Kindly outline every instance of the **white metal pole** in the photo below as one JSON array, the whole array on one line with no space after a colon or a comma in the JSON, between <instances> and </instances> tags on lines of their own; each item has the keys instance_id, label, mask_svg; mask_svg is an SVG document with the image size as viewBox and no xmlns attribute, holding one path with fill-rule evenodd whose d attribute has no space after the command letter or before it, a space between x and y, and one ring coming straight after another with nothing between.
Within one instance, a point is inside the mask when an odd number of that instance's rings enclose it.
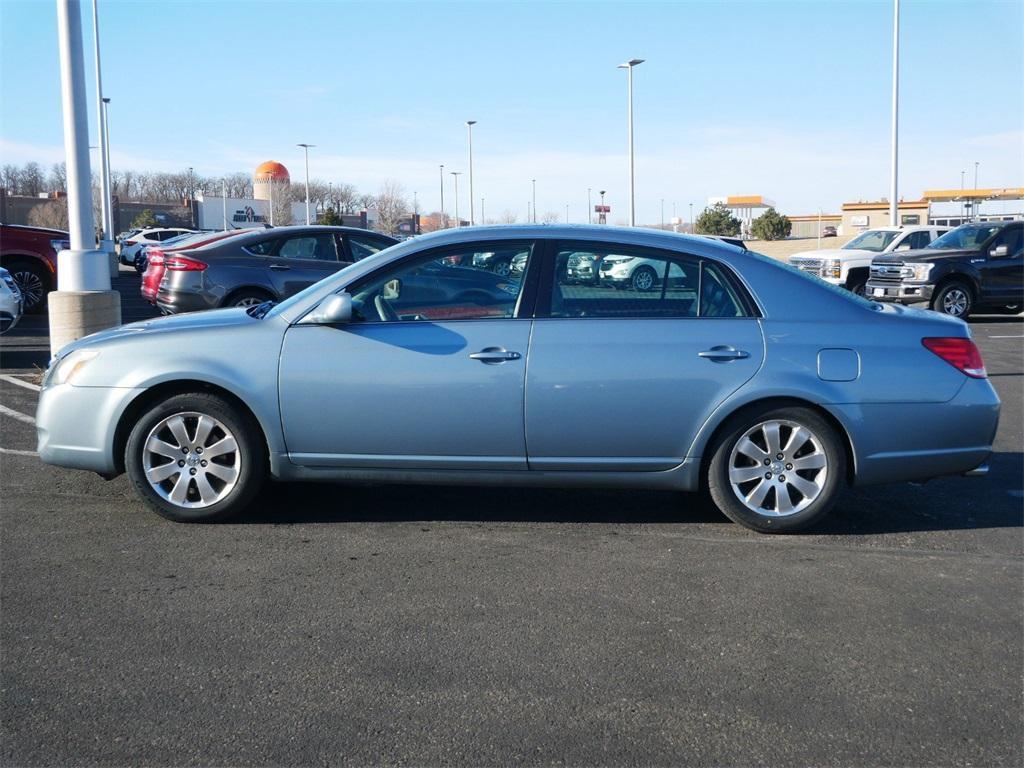
<instances>
[{"instance_id":1,"label":"white metal pole","mask_svg":"<svg viewBox=\"0 0 1024 768\"><path fill-rule=\"evenodd\" d=\"M817 246L819 250L821 247L822 223L822 210L823 209L819 208L818 218L817 237Z\"/></svg>"},{"instance_id":2,"label":"white metal pole","mask_svg":"<svg viewBox=\"0 0 1024 768\"><path fill-rule=\"evenodd\" d=\"M89 153L80 5L79 0L57 0L62 105L64 117L64 139L67 167L67 183L70 244L72 251L93 250L95 242L92 224ZM92 270L81 259L73 259L70 268L58 269L60 290L109 290L109 272L105 269ZM105 260L100 263L105 268Z\"/></svg>"},{"instance_id":3,"label":"white metal pole","mask_svg":"<svg viewBox=\"0 0 1024 768\"><path fill-rule=\"evenodd\" d=\"M592 188L588 188L588 197L587 210L588 224L592 224L592 200L591 196Z\"/></svg>"},{"instance_id":4,"label":"white metal pole","mask_svg":"<svg viewBox=\"0 0 1024 768\"><path fill-rule=\"evenodd\" d=\"M635 209L634 156L633 119L633 66L631 65L627 68L628 76L628 117L629 171L629 226L635 226Z\"/></svg>"},{"instance_id":5,"label":"white metal pole","mask_svg":"<svg viewBox=\"0 0 1024 768\"><path fill-rule=\"evenodd\" d=\"M536 179L532 179L532 222L536 223L537 218L536 199Z\"/></svg>"},{"instance_id":6,"label":"white metal pole","mask_svg":"<svg viewBox=\"0 0 1024 768\"><path fill-rule=\"evenodd\" d=\"M899 225L898 208L898 101L899 79L899 0L894 0L893 32L892 87L891 160L890 207L890 225L895 226Z\"/></svg>"},{"instance_id":7,"label":"white metal pole","mask_svg":"<svg viewBox=\"0 0 1024 768\"><path fill-rule=\"evenodd\" d=\"M486 226L485 207L485 198L481 196L481 223Z\"/></svg>"},{"instance_id":8,"label":"white metal pole","mask_svg":"<svg viewBox=\"0 0 1024 768\"><path fill-rule=\"evenodd\" d=\"M462 172L450 172L454 179L455 212L456 225L457 228L461 227L461 220L459 216L459 210L458 205L459 201L458 192L458 176Z\"/></svg>"},{"instance_id":9,"label":"white metal pole","mask_svg":"<svg viewBox=\"0 0 1024 768\"><path fill-rule=\"evenodd\" d=\"M227 197L226 180L222 180L222 195L223 217L223 230L227 231L228 227L227 212Z\"/></svg>"},{"instance_id":10,"label":"white metal pole","mask_svg":"<svg viewBox=\"0 0 1024 768\"><path fill-rule=\"evenodd\" d=\"M474 183L473 170L472 130L472 126L478 121L470 120L466 122L468 130L468 150L469 172L469 192L471 209L470 210L470 225L474 227L475 223Z\"/></svg>"},{"instance_id":11,"label":"white metal pole","mask_svg":"<svg viewBox=\"0 0 1024 768\"><path fill-rule=\"evenodd\" d=\"M106 181L106 221L104 227L106 239L110 241L110 252L113 253L114 249L115 225L113 207L113 189L111 179L110 146L109 139L109 108L110 98L104 97L102 101L103 123L103 147L102 154L105 160L105 166L103 171Z\"/></svg>"},{"instance_id":12,"label":"white metal pole","mask_svg":"<svg viewBox=\"0 0 1024 768\"><path fill-rule=\"evenodd\" d=\"M274 215L273 192L274 178L271 174L268 179L269 201L270 226L274 227Z\"/></svg>"}]
</instances>

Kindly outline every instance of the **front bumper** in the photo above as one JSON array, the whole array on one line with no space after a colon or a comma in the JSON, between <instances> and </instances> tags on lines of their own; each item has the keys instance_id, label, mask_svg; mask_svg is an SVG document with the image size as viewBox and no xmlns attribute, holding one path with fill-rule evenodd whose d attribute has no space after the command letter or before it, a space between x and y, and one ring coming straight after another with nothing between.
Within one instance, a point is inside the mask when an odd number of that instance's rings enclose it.
<instances>
[{"instance_id":1,"label":"front bumper","mask_svg":"<svg viewBox=\"0 0 1024 768\"><path fill-rule=\"evenodd\" d=\"M931 301L933 292L933 286L929 284L915 283L902 283L882 282L874 280L869 280L866 285L866 297L872 301L895 302L906 304L911 304Z\"/></svg>"},{"instance_id":2,"label":"front bumper","mask_svg":"<svg viewBox=\"0 0 1024 768\"><path fill-rule=\"evenodd\" d=\"M38 453L43 462L59 466L93 471L105 475L117 474L120 464L114 454L114 437L117 424L125 410L135 397L142 393L144 389L107 387L77 387L67 383L44 388L40 393L36 415Z\"/></svg>"}]
</instances>

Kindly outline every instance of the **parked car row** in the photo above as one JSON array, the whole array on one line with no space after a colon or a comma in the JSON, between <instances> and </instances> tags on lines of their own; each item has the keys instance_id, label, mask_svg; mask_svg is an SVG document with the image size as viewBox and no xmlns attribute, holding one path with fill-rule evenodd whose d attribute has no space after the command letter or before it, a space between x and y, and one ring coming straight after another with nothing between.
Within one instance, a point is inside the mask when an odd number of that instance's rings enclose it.
<instances>
[{"instance_id":1,"label":"parked car row","mask_svg":"<svg viewBox=\"0 0 1024 768\"><path fill-rule=\"evenodd\" d=\"M839 249L806 252L794 255L789 261L792 266L876 301L909 304L927 303L929 309L963 319L975 312L1014 314L1024 311L1024 222L1015 220L967 223L955 229L928 226L887 227L864 232Z\"/></svg>"},{"instance_id":2,"label":"parked car row","mask_svg":"<svg viewBox=\"0 0 1024 768\"><path fill-rule=\"evenodd\" d=\"M161 243L176 239L184 235L194 234L197 230L177 227L159 227L132 231L127 237L118 240L119 258L121 263L130 266L135 265L138 254L147 246Z\"/></svg>"}]
</instances>

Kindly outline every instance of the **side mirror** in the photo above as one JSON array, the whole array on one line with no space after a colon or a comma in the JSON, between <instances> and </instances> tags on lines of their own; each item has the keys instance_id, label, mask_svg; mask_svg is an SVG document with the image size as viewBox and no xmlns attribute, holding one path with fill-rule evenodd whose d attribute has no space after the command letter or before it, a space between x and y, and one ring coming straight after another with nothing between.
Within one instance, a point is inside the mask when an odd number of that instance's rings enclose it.
<instances>
[{"instance_id":1,"label":"side mirror","mask_svg":"<svg viewBox=\"0 0 1024 768\"><path fill-rule=\"evenodd\" d=\"M352 297L346 292L341 292L328 297L312 312L306 318L304 322L311 324L329 325L346 323L352 320Z\"/></svg>"},{"instance_id":2,"label":"side mirror","mask_svg":"<svg viewBox=\"0 0 1024 768\"><path fill-rule=\"evenodd\" d=\"M1009 252L1008 245L1002 244L995 247L991 249L989 253L990 257L995 258L999 258L1007 256Z\"/></svg>"}]
</instances>

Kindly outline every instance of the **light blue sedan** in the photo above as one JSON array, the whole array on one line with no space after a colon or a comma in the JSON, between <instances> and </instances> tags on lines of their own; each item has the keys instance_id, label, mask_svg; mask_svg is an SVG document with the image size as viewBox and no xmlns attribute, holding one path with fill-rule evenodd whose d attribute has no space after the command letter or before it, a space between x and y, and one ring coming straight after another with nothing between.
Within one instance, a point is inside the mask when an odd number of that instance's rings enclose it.
<instances>
[{"instance_id":1,"label":"light blue sedan","mask_svg":"<svg viewBox=\"0 0 1024 768\"><path fill-rule=\"evenodd\" d=\"M645 488L706 492L732 520L759 531L791 531L810 525L828 511L846 486L984 473L999 416L999 403L965 323L930 312L873 303L759 255L711 240L649 230L560 226L461 228L415 238L362 260L279 304L189 314L128 325L89 336L63 348L46 373L37 413L39 452L45 462L111 476L126 471L141 497L160 514L177 521L219 520L242 511L256 499L266 479ZM525 268L499 292L455 291L478 255L500 251L526 252ZM580 282L567 276L567 261L581 254L623 265L636 258L649 278L642 287Z\"/></svg>"}]
</instances>

